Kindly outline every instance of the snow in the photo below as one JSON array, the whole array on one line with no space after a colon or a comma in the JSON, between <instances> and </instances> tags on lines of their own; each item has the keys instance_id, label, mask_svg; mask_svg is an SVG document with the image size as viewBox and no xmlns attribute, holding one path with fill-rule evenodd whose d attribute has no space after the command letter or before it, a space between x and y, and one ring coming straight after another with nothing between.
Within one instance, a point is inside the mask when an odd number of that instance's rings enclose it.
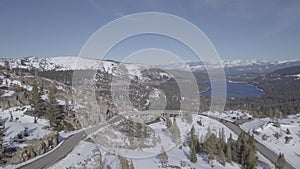
<instances>
[{"instance_id":1,"label":"snow","mask_svg":"<svg viewBox=\"0 0 300 169\"><path fill-rule=\"evenodd\" d=\"M57 90L61 90L65 92L66 90L61 86L56 86Z\"/></svg>"},{"instance_id":2,"label":"snow","mask_svg":"<svg viewBox=\"0 0 300 169\"><path fill-rule=\"evenodd\" d=\"M46 126L36 123L23 123L19 121L16 122L6 122L5 125L5 136L3 137L4 143L5 146L12 147L19 146L21 145L17 142L14 142L14 140L18 140L17 135L17 134L22 133L24 133L24 129L25 127L28 128L29 137L25 137L23 138L27 140L38 139L42 138L46 135L51 133L51 131L42 128Z\"/></svg>"},{"instance_id":3,"label":"snow","mask_svg":"<svg viewBox=\"0 0 300 169\"><path fill-rule=\"evenodd\" d=\"M4 145L9 146L21 146L23 145L12 141L17 140L17 134L25 132L24 131L25 127L27 127L29 135L26 139L26 140L30 140L36 138L41 138L46 135L50 133L50 130L47 130L43 128L49 124L48 120L42 119L38 119L37 123L33 123L34 121L34 117L27 115L23 113L30 109L30 106L25 106L23 107L12 107L8 109L4 110L0 109L0 119L4 120L5 122L5 127L4 132L5 136L3 137L4 143ZM11 122L10 120L11 116L10 114L14 115L13 116L13 120Z\"/></svg>"},{"instance_id":4,"label":"snow","mask_svg":"<svg viewBox=\"0 0 300 169\"><path fill-rule=\"evenodd\" d=\"M269 118L263 118L261 119L255 119L250 122L245 123L242 125L241 126L242 129L246 131L259 130L260 130L267 126L270 121L271 123L271 119Z\"/></svg>"},{"instance_id":5,"label":"snow","mask_svg":"<svg viewBox=\"0 0 300 169\"><path fill-rule=\"evenodd\" d=\"M33 116L25 115L24 113L31 108L29 107L31 106L25 106L21 107L12 107L8 109L4 110L0 109L0 115L1 119L3 119L7 121L10 119L10 111L12 114L15 121L16 118L20 119L18 121L22 123L32 123L34 121L34 117ZM44 119L38 119L37 123L44 125L49 125L49 124L48 120Z\"/></svg>"},{"instance_id":6,"label":"snow","mask_svg":"<svg viewBox=\"0 0 300 169\"><path fill-rule=\"evenodd\" d=\"M100 163L101 157L99 150L97 148L96 144L91 143L86 141L80 141L78 145L73 149L71 153L69 153L66 157L49 168L51 169L64 168L68 167L83 168L95 168L100 167Z\"/></svg>"},{"instance_id":7,"label":"snow","mask_svg":"<svg viewBox=\"0 0 300 169\"><path fill-rule=\"evenodd\" d=\"M59 106L60 105L65 105L66 104L64 100L56 99Z\"/></svg>"},{"instance_id":8,"label":"snow","mask_svg":"<svg viewBox=\"0 0 300 169\"><path fill-rule=\"evenodd\" d=\"M0 97L7 97L12 96L15 92L16 91L8 90L4 90L4 94Z\"/></svg>"},{"instance_id":9,"label":"snow","mask_svg":"<svg viewBox=\"0 0 300 169\"><path fill-rule=\"evenodd\" d=\"M182 146L181 149L170 140L164 132L166 128L165 124L163 121L149 125L154 130L156 135L160 135L162 144L159 144L154 148L156 153L149 154L146 149L133 151L128 150L121 153L123 156L125 152L128 161L132 161L136 169L150 169L161 168L161 163L157 156L163 146L167 153L168 157L168 164L174 166L180 167L180 162L184 162L188 165L181 169L189 169L193 167L199 169L211 169L212 167L208 164L206 155L197 155L198 159L198 163L191 163L188 158L189 150L189 146ZM119 161L116 155L121 152L115 148L115 151L110 151L100 145L98 146L94 143L86 141L81 141L66 157L51 167L51 169L58 168L74 167L77 168L94 168L98 167L100 163L99 160L102 155L102 162L103 166L109 166L112 168L119 168ZM206 134L208 127L211 127L212 132L217 133L222 128L224 128L226 137L228 138L231 132L233 136L233 139L237 139L237 135L232 132L222 124L217 121L201 115L193 115L193 122L189 124L183 121L181 117L176 117L177 124L181 133L181 139L185 141L187 133L190 131L192 125L194 125L196 133L199 137ZM258 169L267 168L274 168L274 165L268 161L265 157L258 153L259 161ZM237 169L241 167L235 163L229 164L227 162L225 167L215 160L213 162L215 169ZM203 126L198 125L197 121L201 120Z\"/></svg>"},{"instance_id":10,"label":"snow","mask_svg":"<svg viewBox=\"0 0 300 169\"><path fill-rule=\"evenodd\" d=\"M297 115L291 115L286 118L279 120L280 124L280 128L275 127L272 119L268 118L260 119L256 119L250 122L248 122L242 125L241 128L246 131L250 131L254 130L258 132L259 134L260 135L255 135L255 137L258 141L278 154L283 152L285 156L287 161L288 161L297 168L297 166L300 166L300 159L299 161L300 154L299 149L300 151L300 114L295 114ZM286 136L294 138L288 143L285 143L285 138ZM278 139L276 139L274 135L276 132L280 133L282 136ZM262 135L266 135L267 136L267 140L262 140ZM287 129L289 129L291 133L290 135L286 133Z\"/></svg>"},{"instance_id":11,"label":"snow","mask_svg":"<svg viewBox=\"0 0 300 169\"><path fill-rule=\"evenodd\" d=\"M257 152L258 160L259 158L258 165L259 167L257 168L268 169L274 169L275 167L275 165L269 161L266 157L264 157L261 153Z\"/></svg>"},{"instance_id":12,"label":"snow","mask_svg":"<svg viewBox=\"0 0 300 169\"><path fill-rule=\"evenodd\" d=\"M134 77L136 77L141 80L143 79L143 77L140 69L141 69L140 67L142 66L138 66L135 64L126 64L126 68L130 74Z\"/></svg>"},{"instance_id":13,"label":"snow","mask_svg":"<svg viewBox=\"0 0 300 169\"><path fill-rule=\"evenodd\" d=\"M12 165L10 164L2 168L5 169L20 168L20 167L25 166L25 165L30 163L34 161L47 155L58 148L59 148L59 147L63 142L63 141L61 142L55 147L50 151L47 152L34 158L28 160L22 163L16 165Z\"/></svg>"},{"instance_id":14,"label":"snow","mask_svg":"<svg viewBox=\"0 0 300 169\"><path fill-rule=\"evenodd\" d=\"M295 77L296 80L300 80L300 74L295 74L293 75L285 75L285 77Z\"/></svg>"},{"instance_id":15,"label":"snow","mask_svg":"<svg viewBox=\"0 0 300 169\"><path fill-rule=\"evenodd\" d=\"M230 111L219 112L215 112L207 111L209 112L204 112L201 114L208 115L214 117L215 117L226 120L232 122L233 122L240 119L249 119L253 118L253 116L249 114L246 112L245 112L238 110L228 110Z\"/></svg>"},{"instance_id":16,"label":"snow","mask_svg":"<svg viewBox=\"0 0 300 169\"><path fill-rule=\"evenodd\" d=\"M20 81L16 80L10 80L12 79L2 77L2 85L1 83L0 87L4 86L2 87L10 87L16 85L21 87L29 91L33 90L32 89L32 86L26 85L21 83Z\"/></svg>"},{"instance_id":17,"label":"snow","mask_svg":"<svg viewBox=\"0 0 300 169\"><path fill-rule=\"evenodd\" d=\"M43 94L42 96L41 94L41 99L45 101L46 101L50 98L48 98L48 94Z\"/></svg>"}]
</instances>

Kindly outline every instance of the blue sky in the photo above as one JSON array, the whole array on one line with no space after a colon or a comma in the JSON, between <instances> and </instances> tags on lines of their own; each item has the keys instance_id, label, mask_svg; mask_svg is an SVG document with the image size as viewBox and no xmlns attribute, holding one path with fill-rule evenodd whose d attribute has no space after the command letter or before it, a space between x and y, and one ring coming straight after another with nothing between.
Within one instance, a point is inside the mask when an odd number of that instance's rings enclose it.
<instances>
[{"instance_id":1,"label":"blue sky","mask_svg":"<svg viewBox=\"0 0 300 169\"><path fill-rule=\"evenodd\" d=\"M122 16L139 12L161 12L173 14L188 20L202 30L212 42L219 53L221 59L243 59L278 60L299 60L300 52L300 1L296 0L253 0L249 1L239 0L189 0L185 1L179 0L113 0L109 1L83 0L28 0L24 1L12 0L0 0L0 57L16 57L35 56L44 57L48 56L77 55L88 38L101 27L109 22ZM117 50L111 52L112 59L116 59L121 55L127 55L139 49L145 48L158 47L166 49L180 54L180 51L187 51L183 54L186 60L192 60L191 52L181 46L176 42L171 42L172 40L155 36L147 36L145 37L138 37L129 39L123 46L114 48Z\"/></svg>"}]
</instances>

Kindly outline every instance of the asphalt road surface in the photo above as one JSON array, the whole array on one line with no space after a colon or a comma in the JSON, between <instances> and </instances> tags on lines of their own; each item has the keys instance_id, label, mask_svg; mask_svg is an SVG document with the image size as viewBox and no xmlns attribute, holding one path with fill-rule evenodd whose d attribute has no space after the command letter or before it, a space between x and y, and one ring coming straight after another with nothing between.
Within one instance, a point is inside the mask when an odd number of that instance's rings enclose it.
<instances>
[{"instance_id":1,"label":"asphalt road surface","mask_svg":"<svg viewBox=\"0 0 300 169\"><path fill-rule=\"evenodd\" d=\"M81 140L85 138L83 136L85 132L87 135L92 133L103 127L117 122L122 120L124 117L120 115L113 118L109 121L90 128L85 131L80 132L71 136L67 139L58 147L46 155L32 162L21 167L18 168L21 169L43 169L48 168L53 165L60 160L67 156L79 142ZM257 141L256 142L257 150L264 156L274 164L276 163L278 155ZM219 121L222 123L238 135L242 132L242 131L239 126L233 123L222 120L216 117L208 116L211 118ZM297 169L291 165L291 164L287 162L285 168L288 169Z\"/></svg>"},{"instance_id":2,"label":"asphalt road surface","mask_svg":"<svg viewBox=\"0 0 300 169\"><path fill-rule=\"evenodd\" d=\"M257 149L260 153L274 164L276 164L276 163L278 156L277 154L262 144L260 143L256 140L256 145ZM211 118L219 121L231 130L236 134L239 135L242 131L240 127L235 124L234 123L219 119L219 118L211 116L207 116ZM286 165L285 166L286 169L297 169L294 167L287 161Z\"/></svg>"},{"instance_id":3,"label":"asphalt road surface","mask_svg":"<svg viewBox=\"0 0 300 169\"><path fill-rule=\"evenodd\" d=\"M98 130L99 129L122 120L125 117L121 116L117 116L104 123L102 123L96 126L91 127L84 131L82 131L73 135L69 137L58 147L44 156L40 158L39 158L32 162L24 165L24 166L19 167L19 169L44 169L48 168L53 165L60 160L67 156L79 142L80 141L84 139L83 135L86 133L88 135Z\"/></svg>"}]
</instances>

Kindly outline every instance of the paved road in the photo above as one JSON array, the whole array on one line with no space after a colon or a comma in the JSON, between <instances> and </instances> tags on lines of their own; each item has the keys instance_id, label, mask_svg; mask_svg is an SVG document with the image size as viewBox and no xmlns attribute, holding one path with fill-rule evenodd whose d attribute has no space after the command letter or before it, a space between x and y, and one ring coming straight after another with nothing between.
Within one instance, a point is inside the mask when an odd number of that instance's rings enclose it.
<instances>
[{"instance_id":1,"label":"paved road","mask_svg":"<svg viewBox=\"0 0 300 169\"><path fill-rule=\"evenodd\" d=\"M18 168L22 169L39 169L48 168L69 154L78 143L79 141L83 139L83 134L85 133L90 134L105 126L115 123L122 120L124 117L120 115L113 118L109 121L90 128L84 131L78 133L71 136L67 139L58 147L51 152L44 156L32 162L21 167ZM276 163L278 155L257 141L256 142L257 150L274 164ZM238 135L242 132L242 131L239 126L233 123L222 120L216 117L208 116L209 117L216 120L220 121L222 123ZM285 168L288 169L297 169L291 165L291 164L287 162Z\"/></svg>"},{"instance_id":2,"label":"paved road","mask_svg":"<svg viewBox=\"0 0 300 169\"><path fill-rule=\"evenodd\" d=\"M256 140L256 143L257 149L260 153L274 164L276 164L276 163L278 156L277 154L262 144L260 143ZM242 132L241 128L235 124L234 123L219 119L219 118L211 116L207 116L211 118L219 121L238 135ZM286 169L297 169L291 165L291 164L287 162L285 166Z\"/></svg>"},{"instance_id":3,"label":"paved road","mask_svg":"<svg viewBox=\"0 0 300 169\"><path fill-rule=\"evenodd\" d=\"M87 135L92 133L103 127L117 122L122 120L124 116L117 116L104 123L99 124L99 125L91 127L84 131L82 131L73 135L68 138L58 147L44 156L30 163L23 166L19 167L19 169L43 169L48 168L53 165L57 162L62 159L70 153L73 149L79 142L79 141L84 139L83 135L84 135L85 132Z\"/></svg>"}]
</instances>

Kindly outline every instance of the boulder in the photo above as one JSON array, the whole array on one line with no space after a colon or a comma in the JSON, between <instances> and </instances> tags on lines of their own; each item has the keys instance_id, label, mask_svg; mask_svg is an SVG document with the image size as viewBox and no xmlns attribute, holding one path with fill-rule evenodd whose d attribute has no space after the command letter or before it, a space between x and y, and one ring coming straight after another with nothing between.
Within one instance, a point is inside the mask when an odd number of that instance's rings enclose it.
<instances>
[{"instance_id":1,"label":"boulder","mask_svg":"<svg viewBox=\"0 0 300 169\"><path fill-rule=\"evenodd\" d=\"M26 161L35 157L39 155L41 155L51 150L58 145L58 134L57 132L53 132L53 133L47 135L40 139L37 139L26 141L25 144L29 145L23 148L18 148L17 150L12 157L10 161L11 164L18 164Z\"/></svg>"}]
</instances>

